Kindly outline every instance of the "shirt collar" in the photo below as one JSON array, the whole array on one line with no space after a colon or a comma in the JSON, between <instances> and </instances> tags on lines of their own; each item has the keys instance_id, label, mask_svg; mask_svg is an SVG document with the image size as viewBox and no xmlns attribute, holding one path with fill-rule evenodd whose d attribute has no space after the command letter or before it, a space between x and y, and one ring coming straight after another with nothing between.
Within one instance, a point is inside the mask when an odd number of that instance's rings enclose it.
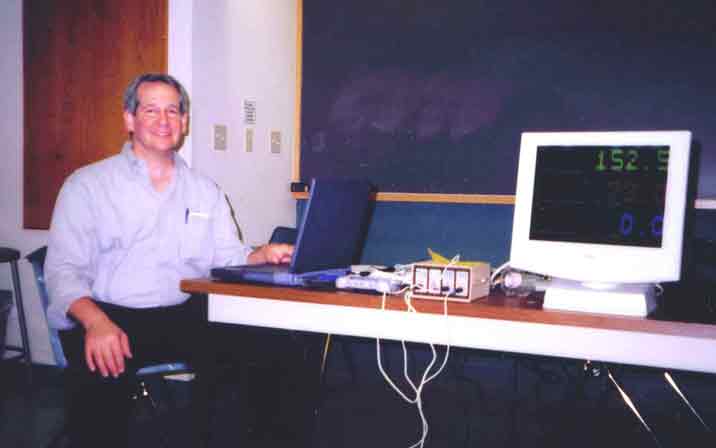
<instances>
[{"instance_id":1,"label":"shirt collar","mask_svg":"<svg viewBox=\"0 0 716 448\"><path fill-rule=\"evenodd\" d=\"M137 157L133 150L131 141L126 141L123 146L121 152L125 159L132 174L139 178L156 194L162 197L168 197L172 195L182 177L184 176L188 166L182 157L175 151L172 154L175 165L174 176L168 188L161 193L157 193L150 185L149 175L147 165L145 161Z\"/></svg>"},{"instance_id":2,"label":"shirt collar","mask_svg":"<svg viewBox=\"0 0 716 448\"><path fill-rule=\"evenodd\" d=\"M126 159L126 160L133 172L140 174L146 173L146 162L136 156L132 149L132 145L131 141L126 141L122 148L121 153ZM187 164L175 150L172 154L174 159L175 167L175 174L179 175L180 172L187 168Z\"/></svg>"}]
</instances>

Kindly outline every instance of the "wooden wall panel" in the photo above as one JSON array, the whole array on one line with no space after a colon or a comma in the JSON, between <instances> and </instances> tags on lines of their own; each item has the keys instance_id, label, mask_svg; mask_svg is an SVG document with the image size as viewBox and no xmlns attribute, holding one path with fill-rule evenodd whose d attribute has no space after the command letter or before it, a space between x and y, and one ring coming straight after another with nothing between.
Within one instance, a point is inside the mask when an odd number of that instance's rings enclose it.
<instances>
[{"instance_id":1,"label":"wooden wall panel","mask_svg":"<svg viewBox=\"0 0 716 448\"><path fill-rule=\"evenodd\" d=\"M79 167L116 153L126 138L122 118L122 93L129 81L141 72L167 72L168 0L71 0L24 0L24 228L48 229L57 194L65 178Z\"/></svg>"}]
</instances>

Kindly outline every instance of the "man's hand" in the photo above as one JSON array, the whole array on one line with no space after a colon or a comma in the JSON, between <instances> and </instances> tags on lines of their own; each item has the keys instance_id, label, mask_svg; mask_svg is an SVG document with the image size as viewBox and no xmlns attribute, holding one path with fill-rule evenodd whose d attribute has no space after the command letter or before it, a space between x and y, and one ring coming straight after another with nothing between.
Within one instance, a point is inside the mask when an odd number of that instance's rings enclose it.
<instances>
[{"instance_id":1,"label":"man's hand","mask_svg":"<svg viewBox=\"0 0 716 448\"><path fill-rule=\"evenodd\" d=\"M80 298L70 305L69 313L79 321L85 328L85 357L88 368L93 372L98 370L103 377L110 375L116 378L125 371L124 357L131 358L132 355L128 338L125 332L109 319L105 313L89 298Z\"/></svg>"},{"instance_id":2,"label":"man's hand","mask_svg":"<svg viewBox=\"0 0 716 448\"><path fill-rule=\"evenodd\" d=\"M123 331L110 320L106 318L98 322L92 324L86 329L85 342L85 355L87 364L90 370L94 372L98 369L103 377L107 377L109 373L115 378L125 371L124 357L132 357L131 353L128 338L125 332Z\"/></svg>"},{"instance_id":3,"label":"man's hand","mask_svg":"<svg viewBox=\"0 0 716 448\"><path fill-rule=\"evenodd\" d=\"M268 244L259 247L250 254L249 255L247 260L249 264L257 264L266 263L277 264L290 262L294 250L294 246L289 244Z\"/></svg>"}]
</instances>

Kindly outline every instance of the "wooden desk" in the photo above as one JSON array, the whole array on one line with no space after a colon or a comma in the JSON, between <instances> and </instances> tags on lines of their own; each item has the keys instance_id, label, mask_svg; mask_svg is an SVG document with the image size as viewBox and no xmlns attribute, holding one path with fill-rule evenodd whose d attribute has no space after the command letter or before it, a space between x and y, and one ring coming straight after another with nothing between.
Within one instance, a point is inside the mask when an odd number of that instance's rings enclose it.
<instances>
[{"instance_id":1,"label":"wooden desk","mask_svg":"<svg viewBox=\"0 0 716 448\"><path fill-rule=\"evenodd\" d=\"M408 313L401 296L389 296L385 310L381 310L381 297L377 295L223 283L205 279L183 280L180 287L184 292L208 294L209 321L366 337L443 344L471 348L571 358L711 373L716 373L716 326L640 318L610 316L542 310L540 301L491 296L469 304L449 302L448 317L443 316L443 304L439 301L414 300L413 304L419 313Z\"/></svg>"}]
</instances>

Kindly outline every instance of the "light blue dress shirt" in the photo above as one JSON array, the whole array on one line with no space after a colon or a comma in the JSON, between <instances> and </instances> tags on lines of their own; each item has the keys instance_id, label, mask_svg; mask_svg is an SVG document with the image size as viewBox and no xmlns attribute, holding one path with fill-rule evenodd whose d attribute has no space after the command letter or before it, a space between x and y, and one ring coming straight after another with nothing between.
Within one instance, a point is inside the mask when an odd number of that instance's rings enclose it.
<instances>
[{"instance_id":1,"label":"light blue dress shirt","mask_svg":"<svg viewBox=\"0 0 716 448\"><path fill-rule=\"evenodd\" d=\"M145 161L136 158L128 142L119 154L81 168L68 177L60 191L52 218L45 269L45 277L50 300L48 318L50 326L57 329L71 328L75 323L67 317L67 310L74 300L86 296L96 300L133 308L142 308L180 304L189 297L179 289L181 279L207 276L211 267L245 263L251 249L240 241L225 196L213 181L189 168L179 155L175 155L175 173L170 185L160 193L153 188Z\"/></svg>"}]
</instances>

